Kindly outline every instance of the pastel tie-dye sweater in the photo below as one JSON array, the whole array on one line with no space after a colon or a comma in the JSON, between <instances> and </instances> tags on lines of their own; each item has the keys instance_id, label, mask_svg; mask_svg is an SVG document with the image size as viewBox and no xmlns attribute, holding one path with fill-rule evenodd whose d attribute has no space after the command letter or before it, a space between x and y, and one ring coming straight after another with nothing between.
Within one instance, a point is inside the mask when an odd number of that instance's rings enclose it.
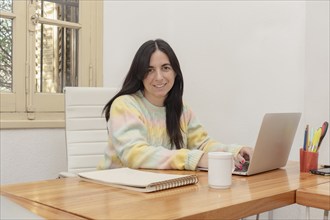
<instances>
[{"instance_id":1,"label":"pastel tie-dye sweater","mask_svg":"<svg viewBox=\"0 0 330 220\"><path fill-rule=\"evenodd\" d=\"M195 170L200 159L203 153L216 150L228 151L236 155L243 146L237 145L225 145L211 139L190 108L184 104L183 112L180 120L183 137L184 147L178 150L171 147L170 141L166 129L166 118L165 107L158 107L151 104L143 95L141 91L131 95L124 95L116 98L111 107L110 114L110 118L108 122L109 136L109 146L98 168L103 169L122 167L158 169L164 169Z\"/></svg>"}]
</instances>

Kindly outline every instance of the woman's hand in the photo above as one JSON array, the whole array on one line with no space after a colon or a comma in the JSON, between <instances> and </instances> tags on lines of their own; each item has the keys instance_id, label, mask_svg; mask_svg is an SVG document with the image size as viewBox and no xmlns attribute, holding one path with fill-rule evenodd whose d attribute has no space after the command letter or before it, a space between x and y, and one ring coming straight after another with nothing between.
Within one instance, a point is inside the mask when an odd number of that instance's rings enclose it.
<instances>
[{"instance_id":1,"label":"woman's hand","mask_svg":"<svg viewBox=\"0 0 330 220\"><path fill-rule=\"evenodd\" d=\"M234 157L235 166L239 168L240 169L242 169L243 164L247 161L249 161L253 154L253 148L249 147L242 147L240 151L239 152L236 157ZM197 166L197 167L208 168L208 153L204 153L199 162Z\"/></svg>"},{"instance_id":2,"label":"woman's hand","mask_svg":"<svg viewBox=\"0 0 330 220\"><path fill-rule=\"evenodd\" d=\"M238 154L237 155L234 159L235 162L235 166L239 168L240 169L242 169L242 167L245 162L250 160L251 157L252 159L253 152L253 148L249 147L242 147Z\"/></svg>"}]
</instances>

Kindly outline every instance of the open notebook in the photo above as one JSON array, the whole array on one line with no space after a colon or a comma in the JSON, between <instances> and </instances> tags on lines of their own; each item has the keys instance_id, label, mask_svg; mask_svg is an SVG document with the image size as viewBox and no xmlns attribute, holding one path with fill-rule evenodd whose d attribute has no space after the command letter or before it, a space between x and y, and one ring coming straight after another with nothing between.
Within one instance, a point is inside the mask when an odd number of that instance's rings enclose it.
<instances>
[{"instance_id":1,"label":"open notebook","mask_svg":"<svg viewBox=\"0 0 330 220\"><path fill-rule=\"evenodd\" d=\"M157 173L127 168L116 168L118 169L96 170L98 171L84 172L77 174L81 179L86 181L91 182L127 189L143 192L151 192L163 190L191 184L194 184L198 182L198 179L196 175L183 175L171 174Z\"/></svg>"}]
</instances>

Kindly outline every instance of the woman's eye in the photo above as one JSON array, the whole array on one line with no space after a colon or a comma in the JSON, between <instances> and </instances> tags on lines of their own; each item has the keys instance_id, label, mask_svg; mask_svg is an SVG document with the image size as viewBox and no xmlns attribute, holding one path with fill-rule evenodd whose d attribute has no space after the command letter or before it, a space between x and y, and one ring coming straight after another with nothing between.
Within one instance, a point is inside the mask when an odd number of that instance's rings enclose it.
<instances>
[{"instance_id":1,"label":"woman's eye","mask_svg":"<svg viewBox=\"0 0 330 220\"><path fill-rule=\"evenodd\" d=\"M162 68L166 71L172 70L171 69L171 67L169 66L165 66Z\"/></svg>"}]
</instances>

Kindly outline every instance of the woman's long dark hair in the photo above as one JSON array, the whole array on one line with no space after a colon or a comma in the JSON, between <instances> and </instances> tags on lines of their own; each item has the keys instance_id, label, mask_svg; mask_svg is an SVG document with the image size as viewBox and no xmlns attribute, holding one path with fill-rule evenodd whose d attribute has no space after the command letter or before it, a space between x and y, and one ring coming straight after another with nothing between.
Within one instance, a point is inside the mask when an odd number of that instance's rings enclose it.
<instances>
[{"instance_id":1,"label":"woman's long dark hair","mask_svg":"<svg viewBox=\"0 0 330 220\"><path fill-rule=\"evenodd\" d=\"M110 109L113 102L116 98L122 95L131 94L135 93L140 90L143 91L144 89L143 81L148 71L151 56L156 50L160 50L168 56L171 65L176 75L174 84L172 88L169 92L164 102L164 105L166 109L166 123L167 133L170 139L171 145L176 147L177 150L183 147L183 139L181 131L180 120L181 115L183 110L183 104L182 100L184 84L179 62L173 50L168 43L160 39L150 40L144 43L138 50L132 62L131 66L125 79L123 85L121 89L105 106L102 113L105 113L106 120L108 121L110 117Z\"/></svg>"}]
</instances>

